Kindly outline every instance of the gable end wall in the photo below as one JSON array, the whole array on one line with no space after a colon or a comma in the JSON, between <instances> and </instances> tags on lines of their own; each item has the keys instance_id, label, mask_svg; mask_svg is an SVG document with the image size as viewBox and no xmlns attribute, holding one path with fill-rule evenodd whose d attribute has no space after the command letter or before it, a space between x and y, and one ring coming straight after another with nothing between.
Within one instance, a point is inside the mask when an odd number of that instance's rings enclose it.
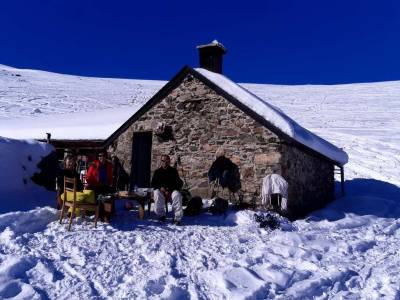
<instances>
[{"instance_id":1,"label":"gable end wall","mask_svg":"<svg viewBox=\"0 0 400 300\"><path fill-rule=\"evenodd\" d=\"M303 151L290 145L282 144L282 175L289 183L289 197L290 201L289 206L290 211L297 216L302 216L313 210L321 208L334 199L334 165L330 162L322 158Z\"/></svg>"},{"instance_id":2,"label":"gable end wall","mask_svg":"<svg viewBox=\"0 0 400 300\"><path fill-rule=\"evenodd\" d=\"M173 162L176 157L180 156L182 165L177 168L180 174L186 178L193 194L205 197L209 196L209 187L207 173L215 157L216 150L222 146L226 151L229 158L239 166L242 180L242 186L245 191L245 200L249 201L254 192L259 190L264 176L272 172L280 174L281 141L278 136L257 122L217 93L192 76L188 74L180 85L146 112L115 140L109 149L118 157L126 172L130 175L131 153L133 132L152 131L158 122L163 122L173 128L173 132L176 143L173 141L161 142L153 133L151 174L159 165L160 154L170 154Z\"/></svg>"}]
</instances>

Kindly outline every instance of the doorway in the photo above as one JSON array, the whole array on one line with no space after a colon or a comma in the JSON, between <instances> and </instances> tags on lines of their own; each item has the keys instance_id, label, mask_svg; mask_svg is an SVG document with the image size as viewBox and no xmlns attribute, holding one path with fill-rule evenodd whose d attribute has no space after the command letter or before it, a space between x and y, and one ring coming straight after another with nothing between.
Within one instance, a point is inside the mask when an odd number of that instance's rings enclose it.
<instances>
[{"instance_id":1,"label":"doorway","mask_svg":"<svg viewBox=\"0 0 400 300\"><path fill-rule=\"evenodd\" d=\"M150 187L151 175L151 159L152 137L152 132L137 132L133 134L132 149L132 158L131 181L131 187L132 189L135 185L139 187Z\"/></svg>"}]
</instances>

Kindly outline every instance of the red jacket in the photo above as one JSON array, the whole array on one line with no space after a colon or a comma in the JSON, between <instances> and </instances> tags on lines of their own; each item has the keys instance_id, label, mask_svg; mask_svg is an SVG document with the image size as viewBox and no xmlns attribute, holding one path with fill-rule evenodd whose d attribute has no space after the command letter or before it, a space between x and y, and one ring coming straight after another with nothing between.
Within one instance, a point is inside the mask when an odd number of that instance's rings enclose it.
<instances>
[{"instance_id":1,"label":"red jacket","mask_svg":"<svg viewBox=\"0 0 400 300\"><path fill-rule=\"evenodd\" d=\"M100 183L99 175L100 161L96 160L89 168L87 173L86 180L89 187L95 187L102 186L101 181ZM113 182L113 178L112 165L110 162L106 161L105 166L106 164L107 184L108 186L112 186Z\"/></svg>"}]
</instances>

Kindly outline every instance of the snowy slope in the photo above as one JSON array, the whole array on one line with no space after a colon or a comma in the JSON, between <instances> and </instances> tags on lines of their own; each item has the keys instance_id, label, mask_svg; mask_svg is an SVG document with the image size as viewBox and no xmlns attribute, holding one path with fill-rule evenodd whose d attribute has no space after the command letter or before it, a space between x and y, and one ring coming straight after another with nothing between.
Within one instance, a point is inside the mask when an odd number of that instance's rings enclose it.
<instances>
[{"instance_id":1,"label":"snowy slope","mask_svg":"<svg viewBox=\"0 0 400 300\"><path fill-rule=\"evenodd\" d=\"M270 231L259 228L253 217L253 211L231 212L225 218L204 214L196 218L184 218L185 226L179 227L150 220L140 221L136 219L137 212L118 209L118 220L109 225L101 223L95 231L91 224L79 220L70 233L56 222L56 211L47 207L25 212L11 212L0 215L0 298L31 299L73 299L82 298L105 299L332 299L400 299L400 258L398 249L400 235L400 82L377 83L323 86L287 86L244 84L247 89L277 106L302 125L344 149L350 157L345 169L347 196L337 200L323 210L314 213L305 219L288 224L282 230ZM0 168L4 170L11 167L3 164ZM7 118L16 117L8 112Z\"/></svg>"},{"instance_id":2,"label":"snowy slope","mask_svg":"<svg viewBox=\"0 0 400 300\"><path fill-rule=\"evenodd\" d=\"M115 79L74 76L34 70L18 69L2 65L0 65L0 120L24 116L39 116L45 114L62 114L74 112L83 112L113 108L122 106L125 107L134 103L139 104L143 103L151 97L156 91L162 87L165 83L161 81Z\"/></svg>"},{"instance_id":3,"label":"snowy slope","mask_svg":"<svg viewBox=\"0 0 400 300\"><path fill-rule=\"evenodd\" d=\"M6 66L0 64L0 136L23 139L30 139L45 138L47 132L51 133L53 139L78 139L82 138L105 139L117 129L153 95L166 83L161 81L96 78L67 75L33 70L17 69Z\"/></svg>"},{"instance_id":4,"label":"snowy slope","mask_svg":"<svg viewBox=\"0 0 400 300\"><path fill-rule=\"evenodd\" d=\"M268 99L273 104L278 106L303 126L341 148L349 154L349 162L346 166L347 178L353 178L364 177L377 179L400 185L399 167L400 166L400 81L335 85L311 85L295 86L246 84L245 87L263 99Z\"/></svg>"}]
</instances>

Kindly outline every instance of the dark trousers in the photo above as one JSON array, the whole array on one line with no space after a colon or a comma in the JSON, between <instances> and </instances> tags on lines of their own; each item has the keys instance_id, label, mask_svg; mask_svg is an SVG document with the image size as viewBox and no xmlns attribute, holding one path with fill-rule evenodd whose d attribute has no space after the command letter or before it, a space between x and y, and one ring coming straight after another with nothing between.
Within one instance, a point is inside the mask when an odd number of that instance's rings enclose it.
<instances>
[{"instance_id":1,"label":"dark trousers","mask_svg":"<svg viewBox=\"0 0 400 300\"><path fill-rule=\"evenodd\" d=\"M224 188L228 187L229 184L231 180L231 172L227 170L224 170L220 178L219 179L219 183L222 188Z\"/></svg>"}]
</instances>

